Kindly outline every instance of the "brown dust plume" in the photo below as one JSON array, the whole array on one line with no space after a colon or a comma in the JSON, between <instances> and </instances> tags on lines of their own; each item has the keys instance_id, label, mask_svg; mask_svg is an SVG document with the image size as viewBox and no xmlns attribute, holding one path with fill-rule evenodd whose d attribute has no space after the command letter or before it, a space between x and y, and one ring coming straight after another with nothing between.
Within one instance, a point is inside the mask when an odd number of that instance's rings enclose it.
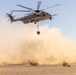
<instances>
[{"instance_id":1,"label":"brown dust plume","mask_svg":"<svg viewBox=\"0 0 76 75\"><path fill-rule=\"evenodd\" d=\"M9 24L5 23L0 23L1 27L0 25L0 64L17 64L28 63L28 60L33 61L33 60L39 63L40 64L59 64L63 62L64 61L66 61L70 63L75 63L76 61L76 43L70 38L72 37L66 36L65 36L62 34L60 29L58 28L53 27L51 28L47 25L40 26L40 28L41 34L39 35L36 34L36 25L32 24L24 25L20 25L20 23L18 27L18 25L15 25L11 24L11 27Z\"/></svg>"}]
</instances>

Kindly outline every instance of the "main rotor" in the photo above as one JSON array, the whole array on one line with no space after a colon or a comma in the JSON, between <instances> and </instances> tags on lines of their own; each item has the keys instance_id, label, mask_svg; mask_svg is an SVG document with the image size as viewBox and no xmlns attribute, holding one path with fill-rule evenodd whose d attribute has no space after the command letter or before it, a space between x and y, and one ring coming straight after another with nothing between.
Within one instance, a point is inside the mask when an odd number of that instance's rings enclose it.
<instances>
[{"instance_id":1,"label":"main rotor","mask_svg":"<svg viewBox=\"0 0 76 75\"><path fill-rule=\"evenodd\" d=\"M14 12L33 12L37 13L41 11L55 7L60 5L61 4L57 4L50 7L48 7L44 9L41 9L40 11L40 7L42 2L40 1L38 1L37 4L37 9L35 10L31 8L18 4L16 5L25 9L29 9L27 10L13 10L12 9L11 14Z\"/></svg>"}]
</instances>

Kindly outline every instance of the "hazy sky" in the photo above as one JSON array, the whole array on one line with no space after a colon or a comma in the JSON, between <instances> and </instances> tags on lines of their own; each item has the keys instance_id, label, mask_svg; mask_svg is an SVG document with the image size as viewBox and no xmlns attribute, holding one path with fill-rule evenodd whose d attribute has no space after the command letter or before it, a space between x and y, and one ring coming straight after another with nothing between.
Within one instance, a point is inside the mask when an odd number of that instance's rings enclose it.
<instances>
[{"instance_id":1,"label":"hazy sky","mask_svg":"<svg viewBox=\"0 0 76 75\"><path fill-rule=\"evenodd\" d=\"M55 16L53 20L51 22L50 20L44 21L39 23L43 25L45 24L49 25L51 27L55 27L60 28L63 34L66 35L70 36L76 40L76 0L41 0L42 2L40 9L41 9L57 4L62 4L59 6L51 9L45 10L51 14L58 14L58 16ZM19 4L24 5L28 7L30 7L34 9L38 8L37 7L37 1L39 0L0 0L0 22L3 21L7 21L5 22L9 23L7 20L6 16L5 18L6 13L10 13L12 9L13 10L20 9L18 10L23 9L25 9L17 6L15 5ZM25 15L27 13L15 13L12 15L15 15L17 17ZM12 25L11 23L10 25Z\"/></svg>"}]
</instances>

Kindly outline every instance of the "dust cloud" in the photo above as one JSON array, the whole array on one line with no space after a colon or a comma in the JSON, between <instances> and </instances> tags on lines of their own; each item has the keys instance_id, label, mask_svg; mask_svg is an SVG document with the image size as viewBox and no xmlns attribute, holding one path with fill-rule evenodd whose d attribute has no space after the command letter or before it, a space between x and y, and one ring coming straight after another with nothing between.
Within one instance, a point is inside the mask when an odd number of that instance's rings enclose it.
<instances>
[{"instance_id":1,"label":"dust cloud","mask_svg":"<svg viewBox=\"0 0 76 75\"><path fill-rule=\"evenodd\" d=\"M32 24L27 25L19 24L19 26L14 24L9 25L9 24L5 22L6 23L0 23L0 62L1 66L3 64L19 64L28 63L28 61L35 61L39 63L37 64L59 64L63 62L64 61L66 61L70 63L76 63L76 43L70 38L72 37L66 36L65 36L62 34L60 29L58 28L53 27L51 28L47 25L40 26L40 28L41 34L39 35L36 34L36 25Z\"/></svg>"}]
</instances>

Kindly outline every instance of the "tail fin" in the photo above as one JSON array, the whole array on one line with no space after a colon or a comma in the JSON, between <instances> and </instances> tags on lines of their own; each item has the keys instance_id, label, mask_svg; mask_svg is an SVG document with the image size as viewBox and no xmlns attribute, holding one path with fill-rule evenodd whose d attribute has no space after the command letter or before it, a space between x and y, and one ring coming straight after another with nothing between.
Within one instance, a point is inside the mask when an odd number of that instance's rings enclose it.
<instances>
[{"instance_id":1,"label":"tail fin","mask_svg":"<svg viewBox=\"0 0 76 75\"><path fill-rule=\"evenodd\" d=\"M12 15L7 13L7 16L10 18L11 22L14 22L14 19Z\"/></svg>"}]
</instances>

